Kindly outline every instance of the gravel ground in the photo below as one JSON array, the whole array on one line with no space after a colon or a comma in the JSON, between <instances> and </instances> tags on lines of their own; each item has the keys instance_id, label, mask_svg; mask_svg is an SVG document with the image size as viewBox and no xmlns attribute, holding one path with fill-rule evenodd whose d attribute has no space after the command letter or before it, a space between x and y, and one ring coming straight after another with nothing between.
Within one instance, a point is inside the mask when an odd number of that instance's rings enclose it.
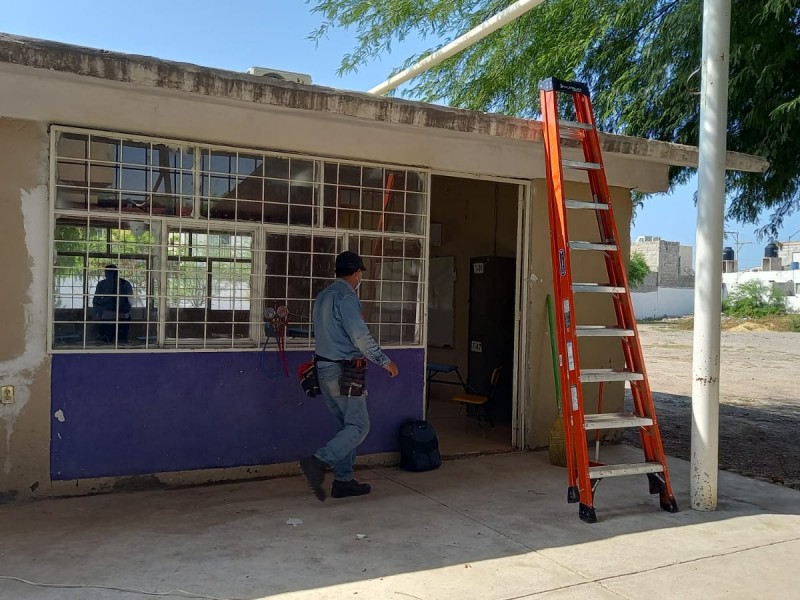
<instances>
[{"instance_id":1,"label":"gravel ground","mask_svg":"<svg viewBox=\"0 0 800 600\"><path fill-rule=\"evenodd\" d=\"M722 336L720 394L720 423L719 464L722 469L800 490L800 333L784 333L764 331L723 331ZM693 332L677 330L666 324L642 324L639 328L648 373L666 454L690 460L691 430L691 401ZM625 432L624 441L638 445L638 435Z\"/></svg>"}]
</instances>

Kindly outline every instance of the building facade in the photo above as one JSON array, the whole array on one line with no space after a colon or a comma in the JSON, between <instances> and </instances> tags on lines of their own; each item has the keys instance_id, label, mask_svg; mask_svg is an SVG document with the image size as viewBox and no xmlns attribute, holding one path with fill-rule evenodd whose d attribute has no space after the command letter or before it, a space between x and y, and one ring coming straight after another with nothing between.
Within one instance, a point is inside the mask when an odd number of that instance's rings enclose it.
<instances>
[{"instance_id":1,"label":"building facade","mask_svg":"<svg viewBox=\"0 0 800 600\"><path fill-rule=\"evenodd\" d=\"M289 82L0 34L0 249L4 258L0 383L15 390L10 402L0 405L0 496L5 499L96 492L142 485L167 485L297 472L295 461L322 442L333 429L319 403L303 396L294 373L313 354L312 299L331 280L333 259L344 248L363 254L369 271L360 292L369 328L400 367L401 376L391 382L375 369L370 375L372 430L361 450L368 462L394 461L397 428L404 419L424 417L431 259L448 254L462 279L471 256L506 255L516 259L514 338L512 444L519 448L543 446L555 411L544 301L552 286L541 126L535 122ZM691 148L604 134L605 161L624 253L629 249L630 190L665 191L669 165L694 165L697 153ZM465 364L469 349L462 310L469 300L459 282L455 287L451 362ZM620 365L622 358L599 347L586 349L583 362ZM577 279L602 269L601 256L573 261ZM589 199L588 185L578 176L565 184L572 198ZM579 304L577 310L592 313L594 322L613 317L613 308ZM611 383L605 391L605 407L621 406L623 388ZM581 215L570 224L578 240L596 225ZM760 161L731 154L734 168L757 169ZM105 284L107 265L115 265L120 278ZM430 223L437 223L437 247L429 244ZM106 296L117 300L109 311L96 302ZM288 312L286 331L275 317Z\"/></svg>"}]
</instances>

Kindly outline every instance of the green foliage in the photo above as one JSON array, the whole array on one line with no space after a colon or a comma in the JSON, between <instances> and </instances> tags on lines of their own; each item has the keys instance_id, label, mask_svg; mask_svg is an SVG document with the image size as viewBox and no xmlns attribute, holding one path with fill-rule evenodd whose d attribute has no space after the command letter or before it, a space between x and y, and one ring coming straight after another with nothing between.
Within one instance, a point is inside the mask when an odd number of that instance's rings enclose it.
<instances>
[{"instance_id":1,"label":"green foliage","mask_svg":"<svg viewBox=\"0 0 800 600\"><path fill-rule=\"evenodd\" d=\"M538 115L538 81L550 76L584 81L591 86L597 121L605 131L696 146L699 138L699 96L693 93L700 87L702 0L550 0L414 80L407 94L426 101L444 101L453 106L527 117ZM771 162L766 174L728 172L728 217L741 222L756 222L762 209L771 211L770 222L761 233L770 234L800 205L800 82L800 10L796 0L734 0L732 8L730 70L728 149L763 156ZM324 21L310 36L319 42L333 26L355 30L356 46L341 62L340 72L348 72L377 59L408 35L443 38L444 43L409 59L397 71L413 63L510 5L512 0L307 0ZM671 184L683 183L692 175L689 169L675 167L671 173Z\"/></svg>"},{"instance_id":2,"label":"green foliage","mask_svg":"<svg viewBox=\"0 0 800 600\"><path fill-rule=\"evenodd\" d=\"M645 259L644 255L639 252L633 252L630 257L630 261L627 274L630 287L635 289L641 286L644 282L647 276L650 274L651 270Z\"/></svg>"},{"instance_id":3,"label":"green foliage","mask_svg":"<svg viewBox=\"0 0 800 600\"><path fill-rule=\"evenodd\" d=\"M787 330L794 332L800 332L800 316L796 315L793 315L788 318L787 323Z\"/></svg>"},{"instance_id":4,"label":"green foliage","mask_svg":"<svg viewBox=\"0 0 800 600\"><path fill-rule=\"evenodd\" d=\"M723 313L729 316L737 317L760 318L769 316L782 315L786 313L785 299L780 291L758 280L753 280L739 284L723 302Z\"/></svg>"}]
</instances>

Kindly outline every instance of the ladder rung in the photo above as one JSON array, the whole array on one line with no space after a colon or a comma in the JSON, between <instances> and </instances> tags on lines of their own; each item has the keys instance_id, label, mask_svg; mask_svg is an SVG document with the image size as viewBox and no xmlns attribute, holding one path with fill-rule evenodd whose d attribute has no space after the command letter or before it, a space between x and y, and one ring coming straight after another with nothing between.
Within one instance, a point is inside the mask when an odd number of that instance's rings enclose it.
<instances>
[{"instance_id":1,"label":"ladder rung","mask_svg":"<svg viewBox=\"0 0 800 600\"><path fill-rule=\"evenodd\" d=\"M567 199L565 201L565 206L569 209L579 209L602 210L609 210L609 204L598 202L582 201Z\"/></svg>"},{"instance_id":2,"label":"ladder rung","mask_svg":"<svg viewBox=\"0 0 800 600\"><path fill-rule=\"evenodd\" d=\"M589 467L589 475L590 479L596 479L610 477L622 476L663 472L664 468L662 464L655 462L648 462L646 463L633 463L599 466Z\"/></svg>"},{"instance_id":3,"label":"ladder rung","mask_svg":"<svg viewBox=\"0 0 800 600\"><path fill-rule=\"evenodd\" d=\"M585 430L598 430L649 426L653 425L653 419L646 417L641 417L629 412L621 412L617 413L585 414Z\"/></svg>"},{"instance_id":4,"label":"ladder rung","mask_svg":"<svg viewBox=\"0 0 800 600\"><path fill-rule=\"evenodd\" d=\"M591 130L594 128L589 124L566 120L559 120L559 134L561 138L581 141L583 140L587 130Z\"/></svg>"},{"instance_id":5,"label":"ladder rung","mask_svg":"<svg viewBox=\"0 0 800 600\"><path fill-rule=\"evenodd\" d=\"M626 293L627 291L624 286L619 286L603 285L595 283L573 283L572 288L573 292L580 293Z\"/></svg>"},{"instance_id":6,"label":"ladder rung","mask_svg":"<svg viewBox=\"0 0 800 600\"><path fill-rule=\"evenodd\" d=\"M583 241L570 241L569 243L570 249L577 250L590 250L613 251L617 250L616 244L603 243Z\"/></svg>"},{"instance_id":7,"label":"ladder rung","mask_svg":"<svg viewBox=\"0 0 800 600\"><path fill-rule=\"evenodd\" d=\"M580 337L629 337L634 335L634 331L631 329L624 329L613 327L593 325L578 325L576 328L576 334Z\"/></svg>"},{"instance_id":8,"label":"ladder rung","mask_svg":"<svg viewBox=\"0 0 800 600\"><path fill-rule=\"evenodd\" d=\"M580 381L585 383L592 382L630 381L639 381L644 379L643 374L626 371L616 371L612 369L581 369L580 374Z\"/></svg>"},{"instance_id":9,"label":"ladder rung","mask_svg":"<svg viewBox=\"0 0 800 600\"><path fill-rule=\"evenodd\" d=\"M598 163L594 163L582 161L578 161L567 159L562 159L562 165L565 167L580 170L598 170L602 169L602 165Z\"/></svg>"}]
</instances>

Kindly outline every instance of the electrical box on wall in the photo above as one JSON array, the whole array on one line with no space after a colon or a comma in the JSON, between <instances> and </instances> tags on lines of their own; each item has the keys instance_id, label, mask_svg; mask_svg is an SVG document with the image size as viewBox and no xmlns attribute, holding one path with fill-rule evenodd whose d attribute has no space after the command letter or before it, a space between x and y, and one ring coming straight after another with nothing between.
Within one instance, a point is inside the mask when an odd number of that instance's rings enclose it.
<instances>
[{"instance_id":1,"label":"electrical box on wall","mask_svg":"<svg viewBox=\"0 0 800 600\"><path fill-rule=\"evenodd\" d=\"M0 387L0 403L5 404L13 404L15 400L14 397L14 386L8 385Z\"/></svg>"}]
</instances>

